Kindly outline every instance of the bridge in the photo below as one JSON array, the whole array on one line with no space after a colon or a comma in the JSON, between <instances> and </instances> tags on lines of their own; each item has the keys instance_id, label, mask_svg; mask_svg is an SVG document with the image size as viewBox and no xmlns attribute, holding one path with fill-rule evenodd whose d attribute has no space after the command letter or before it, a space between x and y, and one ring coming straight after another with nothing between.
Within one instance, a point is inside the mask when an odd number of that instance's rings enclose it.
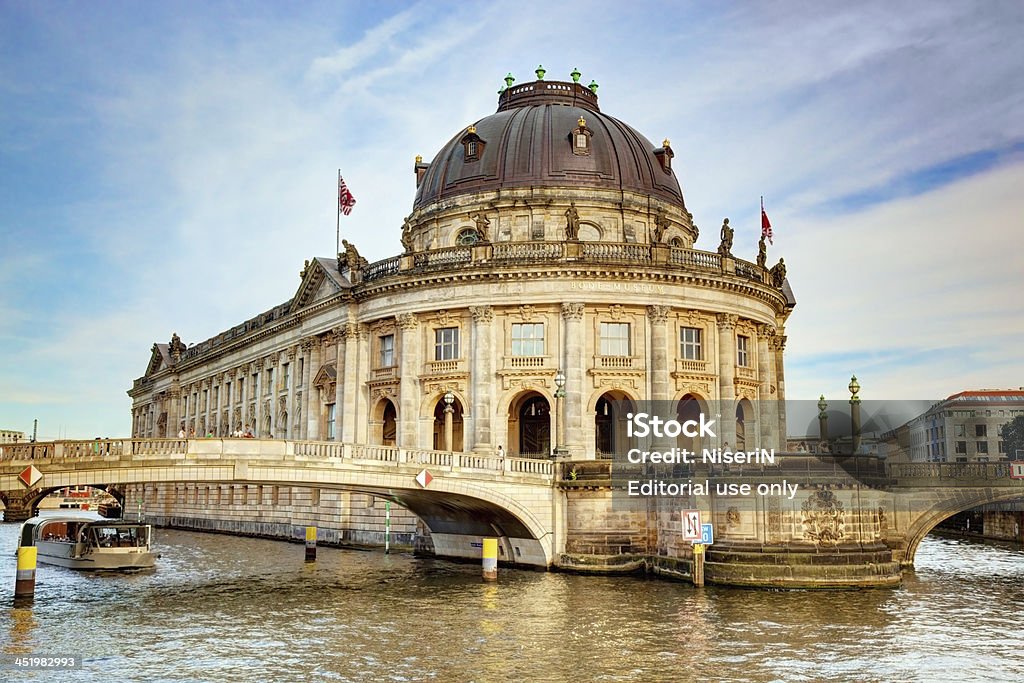
<instances>
[{"instance_id":1,"label":"bridge","mask_svg":"<svg viewBox=\"0 0 1024 683\"><path fill-rule=\"evenodd\" d=\"M130 484L243 484L300 487L362 492L395 502L417 515L430 531L437 556L480 559L480 537L498 537L504 562L587 571L613 572L641 568L684 577L693 569L693 547L681 537L680 510L695 507L715 526L716 543L707 550L707 581L733 585L833 587L898 585L902 570L912 565L919 542L939 522L959 512L990 503L1024 500L1024 480L1011 478L1010 463L890 463L868 456L778 454L774 463L688 470L681 477L727 484L799 485L798 495L760 498L718 494L678 498L624 498L621 477L629 475L607 460L569 462L332 442L214 438L69 441L7 445L0 448L0 496L7 509L7 522L27 518L46 494L66 486L93 486L117 493Z\"/></svg>"},{"instance_id":2,"label":"bridge","mask_svg":"<svg viewBox=\"0 0 1024 683\"><path fill-rule=\"evenodd\" d=\"M553 462L543 460L329 442L213 438L209 439L138 439L54 442L4 445L0 457L0 498L6 506L6 522L27 519L44 496L66 486L93 486L115 491L124 485L142 483L224 483L307 487L363 492L392 501L414 512L430 529L435 551L440 556L479 559L479 539L484 536L500 538L504 557L523 564L551 566L555 561L556 510ZM29 486L17 478L31 466L42 476ZM429 482L418 475L425 470L430 474Z\"/></svg>"}]
</instances>

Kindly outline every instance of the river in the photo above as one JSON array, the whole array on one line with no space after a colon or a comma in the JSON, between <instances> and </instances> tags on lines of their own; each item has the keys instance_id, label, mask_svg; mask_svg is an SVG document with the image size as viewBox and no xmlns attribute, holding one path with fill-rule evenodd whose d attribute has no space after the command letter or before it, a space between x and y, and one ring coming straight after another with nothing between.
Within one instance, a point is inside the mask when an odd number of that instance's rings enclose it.
<instances>
[{"instance_id":1,"label":"river","mask_svg":"<svg viewBox=\"0 0 1024 683\"><path fill-rule=\"evenodd\" d=\"M0 671L0 680L81 681L529 681L844 680L859 681L1024 680L1024 551L969 541L927 537L917 554L917 567L900 589L841 592L775 592L706 587L631 577L608 578L502 569L498 584L482 584L478 566L415 558L410 555L320 548L316 564L303 563L303 546L274 541L158 529L159 568L134 575L80 573L41 564L32 607L12 609L17 525L0 526L0 649L8 663L14 654L84 657L83 669L57 672Z\"/></svg>"}]
</instances>

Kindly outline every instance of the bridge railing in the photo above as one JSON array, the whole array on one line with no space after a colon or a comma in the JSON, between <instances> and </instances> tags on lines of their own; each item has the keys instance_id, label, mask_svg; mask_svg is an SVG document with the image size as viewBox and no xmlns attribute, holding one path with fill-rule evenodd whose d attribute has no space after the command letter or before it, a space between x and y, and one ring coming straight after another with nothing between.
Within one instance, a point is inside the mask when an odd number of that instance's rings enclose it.
<instances>
[{"instance_id":1,"label":"bridge railing","mask_svg":"<svg viewBox=\"0 0 1024 683\"><path fill-rule=\"evenodd\" d=\"M963 479L986 480L1004 480L1010 478L1010 464L1006 462L970 463L892 463L888 465L889 476L894 479Z\"/></svg>"},{"instance_id":2,"label":"bridge railing","mask_svg":"<svg viewBox=\"0 0 1024 683\"><path fill-rule=\"evenodd\" d=\"M400 448L391 446L315 441L293 441L273 439L208 438L194 439L173 439L120 439L6 444L0 447L0 461L24 461L73 458L148 457L211 458L277 459L291 457L372 462L400 465L404 464L445 469L517 474L553 478L554 466L550 460L514 457L498 457L487 454Z\"/></svg>"}]
</instances>

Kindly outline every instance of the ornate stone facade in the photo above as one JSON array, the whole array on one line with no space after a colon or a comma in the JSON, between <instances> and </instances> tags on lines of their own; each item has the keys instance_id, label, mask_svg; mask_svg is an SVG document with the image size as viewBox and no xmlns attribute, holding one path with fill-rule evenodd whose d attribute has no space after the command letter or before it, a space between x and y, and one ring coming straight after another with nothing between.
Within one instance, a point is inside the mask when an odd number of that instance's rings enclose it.
<instances>
[{"instance_id":1,"label":"ornate stone facade","mask_svg":"<svg viewBox=\"0 0 1024 683\"><path fill-rule=\"evenodd\" d=\"M503 92L497 112L468 126L429 163L416 162L417 195L412 212L395 232L397 256L368 264L349 243L340 258L315 258L304 264L300 286L291 299L206 341L186 347L175 334L169 344L155 344L147 371L132 387L134 436L169 437L179 432L224 435L250 428L257 436L490 452L548 457L554 450L574 460L593 459L615 448L616 437L601 430L599 408L611 400L714 401L737 406L747 435L756 434L761 445L777 445L785 416L751 408L759 399L784 399L782 331L794 304L784 272L740 260L727 248L694 249L698 234L673 171L667 140L659 148L627 125L600 112L596 95L578 84L540 81ZM444 395L452 393L452 442L446 444ZM536 122L537 135L505 137L528 119ZM736 444L737 424L724 418L724 443ZM565 376L564 400L556 402L555 376Z\"/></svg>"}]
</instances>

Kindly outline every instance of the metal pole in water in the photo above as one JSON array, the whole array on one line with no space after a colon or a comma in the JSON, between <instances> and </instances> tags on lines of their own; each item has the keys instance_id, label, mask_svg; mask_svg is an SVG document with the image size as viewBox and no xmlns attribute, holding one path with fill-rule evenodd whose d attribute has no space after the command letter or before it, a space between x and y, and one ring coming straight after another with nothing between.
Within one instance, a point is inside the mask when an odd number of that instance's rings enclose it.
<instances>
[{"instance_id":1,"label":"metal pole in water","mask_svg":"<svg viewBox=\"0 0 1024 683\"><path fill-rule=\"evenodd\" d=\"M305 562L314 562L316 559L316 555L317 527L313 526L306 526L305 543Z\"/></svg>"},{"instance_id":2,"label":"metal pole in water","mask_svg":"<svg viewBox=\"0 0 1024 683\"><path fill-rule=\"evenodd\" d=\"M16 603L29 602L33 599L34 595L36 566L37 562L37 549L34 545L17 548L17 564L14 597Z\"/></svg>"},{"instance_id":3,"label":"metal pole in water","mask_svg":"<svg viewBox=\"0 0 1024 683\"><path fill-rule=\"evenodd\" d=\"M496 581L498 577L498 553L497 538L482 538L482 576L484 581Z\"/></svg>"},{"instance_id":4,"label":"metal pole in water","mask_svg":"<svg viewBox=\"0 0 1024 683\"><path fill-rule=\"evenodd\" d=\"M390 549L390 537L391 515L391 502L386 500L385 505L385 553L389 555Z\"/></svg>"}]
</instances>

